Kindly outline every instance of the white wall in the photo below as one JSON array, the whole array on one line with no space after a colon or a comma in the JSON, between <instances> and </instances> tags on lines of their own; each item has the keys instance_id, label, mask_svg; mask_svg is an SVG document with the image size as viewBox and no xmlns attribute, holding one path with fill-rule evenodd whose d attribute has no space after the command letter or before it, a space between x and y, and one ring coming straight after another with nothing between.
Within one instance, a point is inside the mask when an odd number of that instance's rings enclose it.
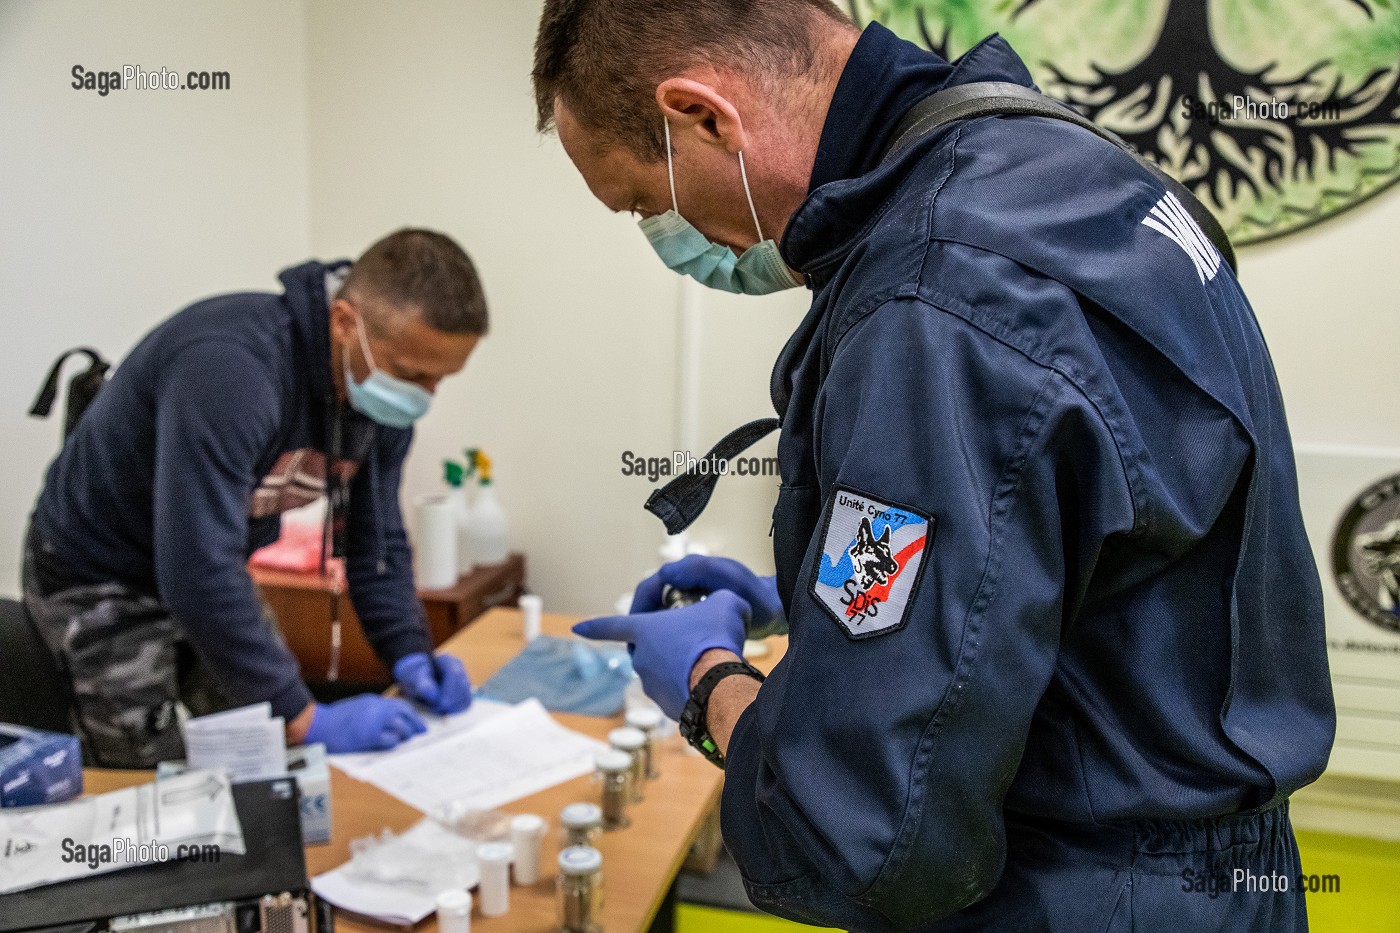
<instances>
[{"instance_id":1,"label":"white wall","mask_svg":"<svg viewBox=\"0 0 1400 933\"><path fill-rule=\"evenodd\" d=\"M436 488L442 458L479 444L496 458L500 494L512 519L515 544L529 555L530 581L552 610L600 612L653 568L664 536L660 523L641 508L651 485L619 472L623 450L663 457L675 448L676 277L660 264L632 220L611 215L593 199L554 139L537 135L528 73L540 3L418 2L390 6L374 0L311 0L309 7L312 248L320 256L354 255L383 233L405 224L433 226L455 237L475 258L485 282L494 328L460 377L445 384L422 426L410 461L405 498ZM707 383L699 436L705 446L742 421L772 414L766 388L772 360L804 309L801 295L751 300L705 297L707 320L702 361ZM714 510L694 530L699 541L771 566L767 534L777 480L731 478L721 483Z\"/></svg>"},{"instance_id":2,"label":"white wall","mask_svg":"<svg viewBox=\"0 0 1400 933\"><path fill-rule=\"evenodd\" d=\"M306 135L303 7L273 0L189 4L140 0L116 4L85 0L4 0L0 5L0 291L4 337L0 341L0 431L6 453L0 459L0 593L17 592L20 538L48 461L57 449L62 417L42 423L24 415L50 363L63 350L85 342L118 359L154 323L198 297L221 291L275 287L275 271L307 253ZM232 90L216 92L124 90L104 96L70 87L75 63L90 70L139 65L145 70L227 70Z\"/></svg>"},{"instance_id":3,"label":"white wall","mask_svg":"<svg viewBox=\"0 0 1400 933\"><path fill-rule=\"evenodd\" d=\"M1400 336L1400 189L1399 185L1341 215L1293 235L1240 250L1242 281L1260 320L1282 384L1295 444L1358 444L1377 447L1400 447Z\"/></svg>"}]
</instances>

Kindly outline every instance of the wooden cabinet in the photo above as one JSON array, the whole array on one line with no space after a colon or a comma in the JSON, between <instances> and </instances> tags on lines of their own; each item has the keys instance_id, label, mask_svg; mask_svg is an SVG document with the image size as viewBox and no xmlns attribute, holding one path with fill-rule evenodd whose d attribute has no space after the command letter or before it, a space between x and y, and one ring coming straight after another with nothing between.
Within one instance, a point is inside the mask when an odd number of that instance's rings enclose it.
<instances>
[{"instance_id":1,"label":"wooden cabinet","mask_svg":"<svg viewBox=\"0 0 1400 933\"><path fill-rule=\"evenodd\" d=\"M287 643L301 664L303 678L312 683L325 680L331 652L330 582L316 575L267 570L250 566L251 576L276 618ZM525 557L515 552L502 564L479 568L460 578L456 586L439 590L421 590L419 595L425 607L433 645L440 645L487 610L499 606L514 606L525 585ZM347 593L339 596L342 627L340 681L361 685L386 685L392 679L367 642Z\"/></svg>"}]
</instances>

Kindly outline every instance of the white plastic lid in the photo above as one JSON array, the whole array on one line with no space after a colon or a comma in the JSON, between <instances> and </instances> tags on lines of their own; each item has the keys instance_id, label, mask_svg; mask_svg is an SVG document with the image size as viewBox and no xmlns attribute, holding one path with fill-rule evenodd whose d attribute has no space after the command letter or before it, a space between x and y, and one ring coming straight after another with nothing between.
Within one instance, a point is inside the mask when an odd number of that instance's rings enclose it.
<instances>
[{"instance_id":1,"label":"white plastic lid","mask_svg":"<svg viewBox=\"0 0 1400 933\"><path fill-rule=\"evenodd\" d=\"M533 611L538 612L542 610L543 600L539 595L531 594L523 594L518 599L518 608L524 611Z\"/></svg>"},{"instance_id":2,"label":"white plastic lid","mask_svg":"<svg viewBox=\"0 0 1400 933\"><path fill-rule=\"evenodd\" d=\"M627 752L615 749L611 749L597 754L595 761L597 769L604 772L623 772L630 769L632 762L632 756Z\"/></svg>"},{"instance_id":3,"label":"white plastic lid","mask_svg":"<svg viewBox=\"0 0 1400 933\"><path fill-rule=\"evenodd\" d=\"M558 868L565 875L577 876L594 874L601 870L603 858L600 852L592 847L584 846L574 846L563 849L558 856Z\"/></svg>"},{"instance_id":4,"label":"white plastic lid","mask_svg":"<svg viewBox=\"0 0 1400 933\"><path fill-rule=\"evenodd\" d=\"M545 820L536 814L520 814L511 819L510 826L512 833L518 833L524 835L536 835L542 833L545 829Z\"/></svg>"},{"instance_id":5,"label":"white plastic lid","mask_svg":"<svg viewBox=\"0 0 1400 933\"><path fill-rule=\"evenodd\" d=\"M599 806L595 804L581 802L568 805L563 808L560 815L561 822L566 827L576 829L594 827L602 822L602 812Z\"/></svg>"},{"instance_id":6,"label":"white plastic lid","mask_svg":"<svg viewBox=\"0 0 1400 933\"><path fill-rule=\"evenodd\" d=\"M476 854L478 862L485 864L502 864L509 863L514 858L514 849L511 844L502 842L487 842L478 846Z\"/></svg>"},{"instance_id":7,"label":"white plastic lid","mask_svg":"<svg viewBox=\"0 0 1400 933\"><path fill-rule=\"evenodd\" d=\"M608 735L609 744L619 749L630 752L640 749L646 744L646 734L639 729L628 726L611 730Z\"/></svg>"},{"instance_id":8,"label":"white plastic lid","mask_svg":"<svg viewBox=\"0 0 1400 933\"><path fill-rule=\"evenodd\" d=\"M660 711L651 707L639 706L628 711L626 715L626 723L630 727L644 731L649 731L660 727L662 720L662 715Z\"/></svg>"},{"instance_id":9,"label":"white plastic lid","mask_svg":"<svg viewBox=\"0 0 1400 933\"><path fill-rule=\"evenodd\" d=\"M436 903L437 909L463 913L471 911L472 898L469 892L464 890L446 890L437 895Z\"/></svg>"}]
</instances>

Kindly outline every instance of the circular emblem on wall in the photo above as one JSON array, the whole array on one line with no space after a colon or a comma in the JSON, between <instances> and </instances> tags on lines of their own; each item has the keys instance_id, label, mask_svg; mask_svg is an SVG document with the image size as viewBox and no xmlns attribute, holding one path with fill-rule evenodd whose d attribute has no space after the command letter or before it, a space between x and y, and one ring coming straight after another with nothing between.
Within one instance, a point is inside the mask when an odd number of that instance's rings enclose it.
<instances>
[{"instance_id":1,"label":"circular emblem on wall","mask_svg":"<svg viewBox=\"0 0 1400 933\"><path fill-rule=\"evenodd\" d=\"M1338 587L1346 601L1365 618L1388 631L1400 633L1400 473L1373 484L1355 499L1340 521L1333 539L1332 550L1333 573Z\"/></svg>"},{"instance_id":2,"label":"circular emblem on wall","mask_svg":"<svg viewBox=\"0 0 1400 933\"><path fill-rule=\"evenodd\" d=\"M1395 0L1316 0L1306 4L1276 0L1016 0L975 4L960 0L846 0L857 23L878 22L952 60L992 32L1000 32L1019 53L1042 91L1067 103L1120 136L1188 186L1214 212L1237 245L1278 237L1340 213L1400 180L1400 3Z\"/></svg>"}]
</instances>

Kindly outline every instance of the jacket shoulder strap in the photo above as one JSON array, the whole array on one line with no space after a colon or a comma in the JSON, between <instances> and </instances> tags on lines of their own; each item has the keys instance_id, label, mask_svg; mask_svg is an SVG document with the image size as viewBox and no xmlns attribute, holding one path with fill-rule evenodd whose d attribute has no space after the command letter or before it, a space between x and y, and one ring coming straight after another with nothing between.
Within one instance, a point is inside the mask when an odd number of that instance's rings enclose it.
<instances>
[{"instance_id":1,"label":"jacket shoulder strap","mask_svg":"<svg viewBox=\"0 0 1400 933\"><path fill-rule=\"evenodd\" d=\"M1046 117L1072 123L1111 143L1132 157L1169 192L1175 196L1233 270L1237 269L1233 247L1224 229L1212 212L1185 186L1138 152L1119 136L1096 124L1068 106L1027 87L1006 82L971 82L936 92L915 105L899 123L881 159L882 165L892 160L923 136L953 121L993 115L1017 116L1022 115Z\"/></svg>"}]
</instances>

